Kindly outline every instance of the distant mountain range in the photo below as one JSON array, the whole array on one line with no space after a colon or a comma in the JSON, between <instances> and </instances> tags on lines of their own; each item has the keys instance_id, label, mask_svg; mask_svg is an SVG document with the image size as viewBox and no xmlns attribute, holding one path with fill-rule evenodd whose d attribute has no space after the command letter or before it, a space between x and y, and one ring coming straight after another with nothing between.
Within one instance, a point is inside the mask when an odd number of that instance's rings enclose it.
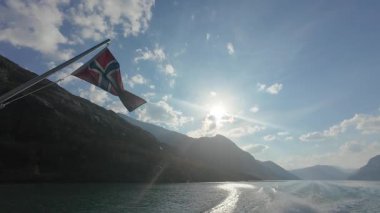
<instances>
[{"instance_id":1,"label":"distant mountain range","mask_svg":"<svg viewBox=\"0 0 380 213\"><path fill-rule=\"evenodd\" d=\"M264 180L281 179L285 180L292 179L300 179L274 163L269 161L263 162L257 160L250 154L242 150L227 138L221 135L217 135L214 137L202 137L198 139L192 138L180 133L168 130L164 128L151 124L139 121L122 114L118 114L131 124L138 126L151 133L161 142L167 144L175 149L175 151L181 158L186 159L201 165L216 169L218 171L223 171L236 172L248 174Z\"/></svg>"},{"instance_id":2,"label":"distant mountain range","mask_svg":"<svg viewBox=\"0 0 380 213\"><path fill-rule=\"evenodd\" d=\"M98 106L85 99L73 95L57 85L54 85L13 103L0 110L0 181L94 181L161 182L212 181L274 179L295 179L296 177L272 162L260 162L238 147L230 140L220 135L214 137L194 139L150 124L142 123L138 125L131 120L127 122L114 112ZM0 56L0 95L37 75L22 68L5 58ZM37 85L46 85L51 81L45 80Z\"/></svg>"},{"instance_id":3,"label":"distant mountain range","mask_svg":"<svg viewBox=\"0 0 380 213\"><path fill-rule=\"evenodd\" d=\"M349 179L354 180L380 180L380 155L378 155L370 159L366 165L362 167L356 172L351 176L350 175Z\"/></svg>"},{"instance_id":4,"label":"distant mountain range","mask_svg":"<svg viewBox=\"0 0 380 213\"><path fill-rule=\"evenodd\" d=\"M357 170L349 170L336 167L332 166L320 165L289 171L302 179L309 180L380 180L380 155L377 155L369 160L366 165Z\"/></svg>"},{"instance_id":5,"label":"distant mountain range","mask_svg":"<svg viewBox=\"0 0 380 213\"><path fill-rule=\"evenodd\" d=\"M353 173L351 172L334 166L324 165L318 165L314 166L300 169L292 170L290 172L304 180L345 180Z\"/></svg>"}]
</instances>

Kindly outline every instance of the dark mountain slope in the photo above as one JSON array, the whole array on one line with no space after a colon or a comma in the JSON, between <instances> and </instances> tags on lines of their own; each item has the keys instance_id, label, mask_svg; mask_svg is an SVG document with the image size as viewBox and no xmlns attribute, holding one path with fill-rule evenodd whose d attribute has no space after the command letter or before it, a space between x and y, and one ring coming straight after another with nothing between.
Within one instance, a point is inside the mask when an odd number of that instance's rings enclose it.
<instances>
[{"instance_id":1,"label":"dark mountain slope","mask_svg":"<svg viewBox=\"0 0 380 213\"><path fill-rule=\"evenodd\" d=\"M149 132L153 135L161 142L172 146L177 148L183 146L189 142L193 141L194 139L183 134L173 131L164 128L156 125L140 121L127 116L123 114L118 114L129 123L142 128L143 129Z\"/></svg>"},{"instance_id":2,"label":"dark mountain slope","mask_svg":"<svg viewBox=\"0 0 380 213\"><path fill-rule=\"evenodd\" d=\"M234 173L235 172L254 176L260 179L299 179L282 168L272 162L261 162L257 160L250 154L242 150L226 137L219 135L212 137L204 137L197 139L192 138L182 134L151 124L139 121L123 115L120 115L129 122L146 130L154 135L160 142L168 144L173 147L181 158L194 162L198 164L213 168L218 171L222 172L223 171Z\"/></svg>"},{"instance_id":3,"label":"dark mountain slope","mask_svg":"<svg viewBox=\"0 0 380 213\"><path fill-rule=\"evenodd\" d=\"M159 181L207 181L240 180L254 179L253 176L237 173L229 173L204 166L178 157L170 147L157 141L151 134L140 128L126 122L112 111L106 110L86 100L69 93L57 85L53 85L39 92L11 104L0 111L0 181L115 181L146 182L155 179ZM0 95L36 76L35 74L24 69L0 56ZM39 86L49 83L46 79Z\"/></svg>"},{"instance_id":4,"label":"dark mountain slope","mask_svg":"<svg viewBox=\"0 0 380 213\"><path fill-rule=\"evenodd\" d=\"M359 169L356 173L351 176L350 177L351 180L380 180L380 155L377 155L369 160L367 164Z\"/></svg>"},{"instance_id":5,"label":"dark mountain slope","mask_svg":"<svg viewBox=\"0 0 380 213\"><path fill-rule=\"evenodd\" d=\"M125 180L137 181L149 177L146 171L153 172L155 165L151 163L160 159L158 142L148 133L139 128L124 122L114 112L106 110L84 99L71 95L57 85L53 85L35 94L11 104L0 111L0 166L3 179L38 179L91 180ZM19 84L26 81L36 75L19 67L6 59L1 58L0 65L0 93L2 94ZM38 85L44 85L50 82L46 80Z\"/></svg>"},{"instance_id":6,"label":"dark mountain slope","mask_svg":"<svg viewBox=\"0 0 380 213\"><path fill-rule=\"evenodd\" d=\"M296 180L300 179L299 177L293 174L281 167L275 163L271 161L265 161L260 163L262 164L262 165L271 171L271 173L272 173L278 177L278 179L287 180Z\"/></svg>"}]
</instances>

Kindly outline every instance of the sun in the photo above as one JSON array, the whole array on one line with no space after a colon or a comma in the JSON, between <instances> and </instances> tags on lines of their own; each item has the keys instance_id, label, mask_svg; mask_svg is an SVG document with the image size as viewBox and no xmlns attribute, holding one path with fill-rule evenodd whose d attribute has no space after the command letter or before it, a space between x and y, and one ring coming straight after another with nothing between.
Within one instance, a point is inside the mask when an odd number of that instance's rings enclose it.
<instances>
[{"instance_id":1,"label":"sun","mask_svg":"<svg viewBox=\"0 0 380 213\"><path fill-rule=\"evenodd\" d=\"M225 107L223 105L219 104L217 105L215 105L210 108L209 114L213 116L214 116L216 121L220 121L224 116L226 116L227 113Z\"/></svg>"}]
</instances>

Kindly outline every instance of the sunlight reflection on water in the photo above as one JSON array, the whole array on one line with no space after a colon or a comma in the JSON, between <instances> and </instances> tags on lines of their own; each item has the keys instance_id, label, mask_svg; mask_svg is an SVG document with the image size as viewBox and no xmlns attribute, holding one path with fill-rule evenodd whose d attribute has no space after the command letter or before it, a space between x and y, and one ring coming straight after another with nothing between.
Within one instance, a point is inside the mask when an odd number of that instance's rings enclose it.
<instances>
[{"instance_id":1,"label":"sunlight reflection on water","mask_svg":"<svg viewBox=\"0 0 380 213\"><path fill-rule=\"evenodd\" d=\"M254 185L238 183L225 183L227 184L222 184L217 187L219 188L228 191L228 195L223 202L213 208L208 212L213 213L233 212L235 208L237 202L238 202L241 191L237 189L240 188L252 188L250 189L256 188Z\"/></svg>"},{"instance_id":2,"label":"sunlight reflection on water","mask_svg":"<svg viewBox=\"0 0 380 213\"><path fill-rule=\"evenodd\" d=\"M240 183L228 183L218 185L215 187L229 192L226 198L216 205L205 212L260 212L282 212L286 213L291 212L313 213L324 212L380 212L380 204L374 200L380 199L380 188L378 182L368 182L322 181L287 181L283 182L270 182Z\"/></svg>"}]
</instances>

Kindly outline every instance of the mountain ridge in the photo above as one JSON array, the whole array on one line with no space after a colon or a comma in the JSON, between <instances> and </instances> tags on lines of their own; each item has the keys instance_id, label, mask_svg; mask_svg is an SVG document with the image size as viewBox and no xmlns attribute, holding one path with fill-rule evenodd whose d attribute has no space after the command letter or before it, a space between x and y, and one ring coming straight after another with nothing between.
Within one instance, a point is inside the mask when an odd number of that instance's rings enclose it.
<instances>
[{"instance_id":1,"label":"mountain ridge","mask_svg":"<svg viewBox=\"0 0 380 213\"><path fill-rule=\"evenodd\" d=\"M249 153L241 149L232 141L224 136L218 134L213 137L208 137L192 138L186 135L174 131L168 130L162 127L153 124L142 122L122 114L118 114L132 124L136 125L146 130L151 133L161 142L169 145L176 149L180 156L204 164L211 164L212 167L222 169L221 165L232 168L239 168L243 171L245 171L249 174L255 175L261 179L299 179L298 177L290 173L278 165L272 162L262 162L257 160ZM208 156L212 154L212 158Z\"/></svg>"},{"instance_id":2,"label":"mountain ridge","mask_svg":"<svg viewBox=\"0 0 380 213\"><path fill-rule=\"evenodd\" d=\"M47 88L13 103L0 110L0 181L99 181L151 182L153 178L159 182L215 181L238 180L256 180L256 177L238 173L230 173L214 170L192 162L181 159L165 144L158 142L153 135L140 128L126 122L112 111L103 108L85 99L71 94L59 86L55 84ZM0 57L0 95L36 76L37 75L20 67L4 57ZM52 83L48 80L44 80L37 85L41 86Z\"/></svg>"},{"instance_id":3,"label":"mountain ridge","mask_svg":"<svg viewBox=\"0 0 380 213\"><path fill-rule=\"evenodd\" d=\"M344 170L334 166L326 165L315 165L313 166L297 169L289 171L302 179L307 180L345 180L349 177L350 173L344 171Z\"/></svg>"},{"instance_id":4,"label":"mountain ridge","mask_svg":"<svg viewBox=\"0 0 380 213\"><path fill-rule=\"evenodd\" d=\"M257 180L264 179L279 179L275 174L256 161L251 155L241 150L231 140L219 135L212 138L201 138L189 147L187 142L177 147L158 141L154 135L137 126L127 122L111 110L107 110L83 98L73 95L58 85L54 84L43 90L15 102L0 110L0 182L39 181L108 181L149 182L153 181L162 182L215 181ZM0 56L0 95L29 80L37 75ZM223 163L213 159L210 153L217 155L219 160L223 156ZM52 83L48 80L44 80L37 85L42 86ZM242 162L246 163L240 167L234 167ZM178 137L183 137L183 135L171 132ZM210 160L210 164L203 163ZM185 141L191 139L187 136ZM256 167L251 166L252 161Z\"/></svg>"},{"instance_id":5,"label":"mountain ridge","mask_svg":"<svg viewBox=\"0 0 380 213\"><path fill-rule=\"evenodd\" d=\"M360 168L358 168L360 169L348 178L351 180L380 180L380 155L376 155L369 160L367 164Z\"/></svg>"}]
</instances>

